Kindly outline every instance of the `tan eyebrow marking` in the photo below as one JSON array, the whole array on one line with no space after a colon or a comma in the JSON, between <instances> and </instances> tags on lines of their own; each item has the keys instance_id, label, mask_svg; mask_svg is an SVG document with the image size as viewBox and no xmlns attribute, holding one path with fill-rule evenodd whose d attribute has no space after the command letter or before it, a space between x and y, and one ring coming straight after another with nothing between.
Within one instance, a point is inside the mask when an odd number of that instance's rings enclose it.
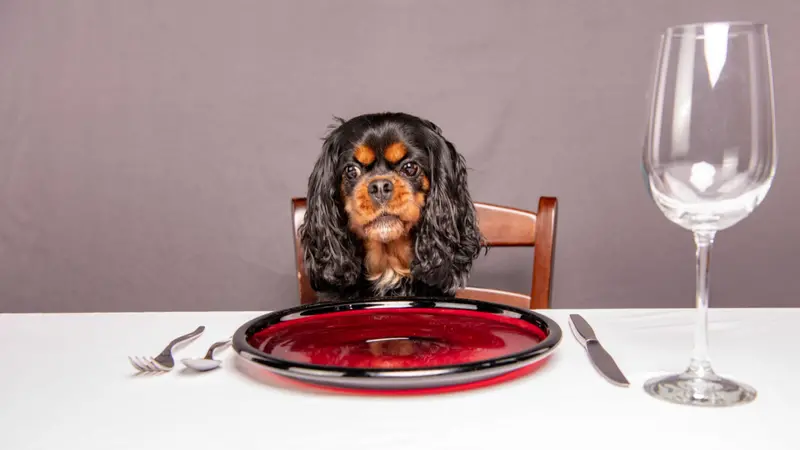
<instances>
[{"instance_id":1,"label":"tan eyebrow marking","mask_svg":"<svg viewBox=\"0 0 800 450\"><path fill-rule=\"evenodd\" d=\"M397 142L392 144L384 150L384 158L388 161L394 164L401 160L405 157L407 153L407 149L404 144L400 142Z\"/></svg>"},{"instance_id":2,"label":"tan eyebrow marking","mask_svg":"<svg viewBox=\"0 0 800 450\"><path fill-rule=\"evenodd\" d=\"M354 158L362 165L367 166L374 162L376 157L374 151L369 147L365 145L359 145L355 150L354 154Z\"/></svg>"}]
</instances>

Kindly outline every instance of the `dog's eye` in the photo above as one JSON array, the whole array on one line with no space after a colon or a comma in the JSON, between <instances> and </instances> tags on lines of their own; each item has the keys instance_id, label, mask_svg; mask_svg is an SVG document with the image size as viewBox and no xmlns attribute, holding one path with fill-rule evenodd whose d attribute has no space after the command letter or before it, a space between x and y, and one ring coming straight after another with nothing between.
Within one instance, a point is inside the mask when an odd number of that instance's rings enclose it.
<instances>
[{"instance_id":1,"label":"dog's eye","mask_svg":"<svg viewBox=\"0 0 800 450\"><path fill-rule=\"evenodd\" d=\"M412 162L408 162L402 166L401 171L403 174L409 177L413 177L417 175L419 171L419 167L416 163Z\"/></svg>"},{"instance_id":2,"label":"dog's eye","mask_svg":"<svg viewBox=\"0 0 800 450\"><path fill-rule=\"evenodd\" d=\"M357 178L360 174L360 169L357 167L352 165L347 167L346 166L344 173L346 177L352 180L353 179Z\"/></svg>"}]
</instances>

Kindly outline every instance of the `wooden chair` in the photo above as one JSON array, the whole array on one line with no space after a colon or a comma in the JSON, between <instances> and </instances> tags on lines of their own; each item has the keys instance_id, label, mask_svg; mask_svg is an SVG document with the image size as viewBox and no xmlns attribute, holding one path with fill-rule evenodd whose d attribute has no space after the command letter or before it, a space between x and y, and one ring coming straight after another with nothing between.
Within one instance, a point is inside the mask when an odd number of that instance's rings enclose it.
<instances>
[{"instance_id":1,"label":"wooden chair","mask_svg":"<svg viewBox=\"0 0 800 450\"><path fill-rule=\"evenodd\" d=\"M488 301L526 308L537 309L550 309L552 278L554 259L557 211L557 199L553 197L540 197L536 213L529 211L479 202L475 203L480 227L489 247L534 247L531 293L527 294L484 288L468 287L458 292L457 297ZM314 303L317 297L310 284L303 267L301 243L299 239L298 230L304 219L306 208L306 198L292 198L292 214L295 246L296 266L300 299L302 304Z\"/></svg>"}]
</instances>

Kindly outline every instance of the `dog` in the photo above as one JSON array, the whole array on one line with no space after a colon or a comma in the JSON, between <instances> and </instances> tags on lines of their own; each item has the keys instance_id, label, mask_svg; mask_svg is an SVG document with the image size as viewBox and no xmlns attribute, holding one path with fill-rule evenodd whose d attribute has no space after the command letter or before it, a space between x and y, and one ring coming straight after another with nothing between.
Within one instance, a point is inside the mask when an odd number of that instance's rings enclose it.
<instances>
[{"instance_id":1,"label":"dog","mask_svg":"<svg viewBox=\"0 0 800 450\"><path fill-rule=\"evenodd\" d=\"M441 129L431 121L398 111L359 115L346 121L338 117L323 141L322 150L308 179L307 208L303 223L299 229L303 261L311 286L322 301L401 296L453 297L458 289L465 287L474 261L479 255L483 242L474 205L468 188L466 160L443 135Z\"/></svg>"}]
</instances>

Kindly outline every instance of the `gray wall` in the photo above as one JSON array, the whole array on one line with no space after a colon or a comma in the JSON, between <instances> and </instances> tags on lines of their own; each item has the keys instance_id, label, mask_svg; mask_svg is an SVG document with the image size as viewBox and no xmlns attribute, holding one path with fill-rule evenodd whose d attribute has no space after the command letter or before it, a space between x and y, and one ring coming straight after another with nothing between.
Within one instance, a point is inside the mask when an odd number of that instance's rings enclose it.
<instances>
[{"instance_id":1,"label":"gray wall","mask_svg":"<svg viewBox=\"0 0 800 450\"><path fill-rule=\"evenodd\" d=\"M798 215L800 126L798 26L800 1L689 0L431 1L211 1L5 0L0 3L0 312L271 309L297 304L288 198L305 194L306 180L332 115L347 117L368 111L401 110L425 116L438 124L469 160L474 198L535 210L538 195L559 196L560 210L554 307L683 307L693 305L693 245L690 235L667 221L646 196L639 169L647 86L659 31L667 25L713 19L750 19L771 24L776 83L780 163L774 188L753 216L719 236L712 268L712 306L799 306L800 278L796 272ZM525 250L494 251L478 264L472 284L526 291L529 287L531 255Z\"/></svg>"}]
</instances>

